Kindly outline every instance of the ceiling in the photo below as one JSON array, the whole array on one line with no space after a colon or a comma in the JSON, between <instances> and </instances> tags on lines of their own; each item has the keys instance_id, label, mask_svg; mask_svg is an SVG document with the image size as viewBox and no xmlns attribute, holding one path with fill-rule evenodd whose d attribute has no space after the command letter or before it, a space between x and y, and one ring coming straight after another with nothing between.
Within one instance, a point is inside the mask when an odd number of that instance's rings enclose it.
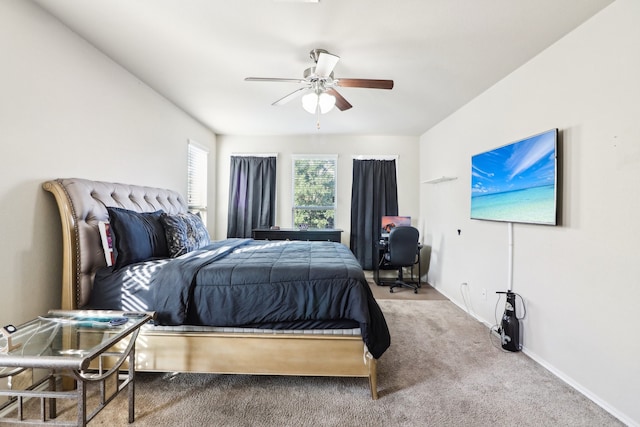
<instances>
[{"instance_id":1,"label":"ceiling","mask_svg":"<svg viewBox=\"0 0 640 427\"><path fill-rule=\"evenodd\" d=\"M614 0L322 0L318 3L294 0L33 0L39 5L131 73L218 134L237 135L335 134L420 135L578 26ZM354 107L342 112L336 109L320 117L320 129L316 129L316 117L303 110L299 98L279 107L270 104L300 87L294 83L244 81L245 77L302 78L304 70L314 64L308 53L315 48L325 49L341 58L334 70L336 78L392 79L396 83L392 90L352 88L338 88L340 92Z\"/></svg>"}]
</instances>

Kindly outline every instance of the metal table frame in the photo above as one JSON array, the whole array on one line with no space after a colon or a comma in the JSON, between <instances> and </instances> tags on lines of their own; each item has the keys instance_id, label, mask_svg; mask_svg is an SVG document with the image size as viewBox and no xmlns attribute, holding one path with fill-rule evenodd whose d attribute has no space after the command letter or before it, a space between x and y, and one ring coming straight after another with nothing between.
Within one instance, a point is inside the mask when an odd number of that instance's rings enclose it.
<instances>
[{"instance_id":1,"label":"metal table frame","mask_svg":"<svg viewBox=\"0 0 640 427\"><path fill-rule=\"evenodd\" d=\"M72 356L23 355L16 351L0 355L0 365L6 368L0 372L0 377L14 376L30 368L47 370L48 374L24 390L0 390L0 396L10 396L9 400L0 406L0 412L17 409L17 416L12 418L0 417L0 423L42 424L66 426L84 426L123 390L128 388L128 422L133 423L135 415L135 343L141 326L152 318L151 314L139 312L137 321L118 331L88 351ZM77 399L77 421L56 420L57 414L56 399ZM40 419L25 418L24 407L25 400L36 398L40 400ZM96 408L88 414L87 407L87 390L96 385L99 390L99 401ZM75 389L67 391L60 389L60 380L69 377L75 381ZM74 315L80 311L50 311L50 315ZM123 350L114 350L115 346L127 337L131 337ZM118 359L106 368L103 362L106 357ZM127 374L119 374L124 362L128 362ZM59 332L52 330L52 337ZM121 314L110 312L112 316ZM7 369L13 366L17 369Z\"/></svg>"}]
</instances>

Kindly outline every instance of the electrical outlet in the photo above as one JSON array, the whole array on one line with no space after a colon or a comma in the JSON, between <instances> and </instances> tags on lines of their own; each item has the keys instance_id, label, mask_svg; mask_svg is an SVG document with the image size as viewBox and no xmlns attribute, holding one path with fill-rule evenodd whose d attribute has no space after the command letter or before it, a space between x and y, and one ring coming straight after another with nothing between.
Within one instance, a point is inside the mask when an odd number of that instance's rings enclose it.
<instances>
[{"instance_id":1,"label":"electrical outlet","mask_svg":"<svg viewBox=\"0 0 640 427\"><path fill-rule=\"evenodd\" d=\"M481 291L481 298L484 300L486 300L486 288L482 288Z\"/></svg>"}]
</instances>

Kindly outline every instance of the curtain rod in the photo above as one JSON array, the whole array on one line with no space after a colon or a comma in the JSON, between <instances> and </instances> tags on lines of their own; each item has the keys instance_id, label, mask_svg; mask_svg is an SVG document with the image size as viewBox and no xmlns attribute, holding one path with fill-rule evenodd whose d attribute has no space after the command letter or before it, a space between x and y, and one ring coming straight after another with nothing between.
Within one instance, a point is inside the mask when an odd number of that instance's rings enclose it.
<instances>
[{"instance_id":1,"label":"curtain rod","mask_svg":"<svg viewBox=\"0 0 640 427\"><path fill-rule=\"evenodd\" d=\"M397 155L354 155L353 154L352 159L357 160L398 160L399 156Z\"/></svg>"},{"instance_id":2,"label":"curtain rod","mask_svg":"<svg viewBox=\"0 0 640 427\"><path fill-rule=\"evenodd\" d=\"M231 156L240 157L278 157L278 153L231 153Z\"/></svg>"}]
</instances>

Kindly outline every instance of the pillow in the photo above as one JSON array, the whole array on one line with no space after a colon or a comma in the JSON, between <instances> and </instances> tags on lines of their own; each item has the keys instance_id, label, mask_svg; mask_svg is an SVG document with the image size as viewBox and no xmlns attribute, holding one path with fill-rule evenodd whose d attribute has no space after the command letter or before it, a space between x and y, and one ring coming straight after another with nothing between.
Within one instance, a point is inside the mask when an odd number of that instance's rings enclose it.
<instances>
[{"instance_id":1,"label":"pillow","mask_svg":"<svg viewBox=\"0 0 640 427\"><path fill-rule=\"evenodd\" d=\"M105 257L106 265L111 267L115 262L115 257L113 240L113 236L111 230L109 221L100 221L98 224L101 240Z\"/></svg>"},{"instance_id":2,"label":"pillow","mask_svg":"<svg viewBox=\"0 0 640 427\"><path fill-rule=\"evenodd\" d=\"M206 228L200 216L188 212L177 214L168 214L164 213L160 216L160 220L164 226L167 243L170 257L177 257L210 244L210 237Z\"/></svg>"},{"instance_id":3,"label":"pillow","mask_svg":"<svg viewBox=\"0 0 640 427\"><path fill-rule=\"evenodd\" d=\"M115 237L115 249L117 254L114 267L118 269L130 264L156 257L167 257L169 253L163 225L160 221L160 217L164 212L160 210L152 213L140 213L120 208L108 207L111 228Z\"/></svg>"}]
</instances>

